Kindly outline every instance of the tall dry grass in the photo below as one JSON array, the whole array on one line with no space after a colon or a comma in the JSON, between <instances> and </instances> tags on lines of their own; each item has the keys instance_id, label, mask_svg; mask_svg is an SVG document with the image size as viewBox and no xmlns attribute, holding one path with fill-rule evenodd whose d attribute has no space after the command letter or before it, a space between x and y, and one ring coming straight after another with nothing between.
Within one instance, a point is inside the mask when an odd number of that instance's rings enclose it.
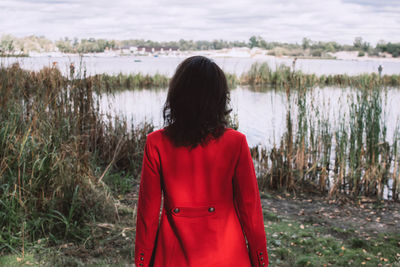
<instances>
[{"instance_id":1,"label":"tall dry grass","mask_svg":"<svg viewBox=\"0 0 400 267\"><path fill-rule=\"evenodd\" d=\"M105 120L99 109L98 97L96 102L94 96L102 91L102 83L95 77L87 77L80 75L64 77L57 68L45 68L37 72L24 71L15 63L12 67L0 67L0 241L0 251L19 251L24 244L43 238L54 244L62 240L85 241L90 235L89 222L107 220L109 223L118 219L112 193L103 181L109 174L118 172L136 179L139 171L146 134L153 130L151 125L134 126L129 124L125 118L116 116Z\"/></svg>"}]
</instances>

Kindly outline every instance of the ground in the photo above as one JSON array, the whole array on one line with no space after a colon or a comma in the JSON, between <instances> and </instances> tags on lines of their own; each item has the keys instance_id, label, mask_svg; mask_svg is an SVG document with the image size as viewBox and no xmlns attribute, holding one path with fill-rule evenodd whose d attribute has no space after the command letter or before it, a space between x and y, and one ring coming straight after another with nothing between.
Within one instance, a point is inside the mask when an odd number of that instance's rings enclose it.
<instances>
[{"instance_id":1,"label":"ground","mask_svg":"<svg viewBox=\"0 0 400 267\"><path fill-rule=\"evenodd\" d=\"M378 202L367 199L360 199L357 203L344 198L339 201L333 201L317 195L298 195L280 194L268 192L260 192L267 236L270 266L400 266L400 203L389 201ZM137 199L137 192L130 192L117 196L119 202L116 206L119 212L119 220L116 224L106 223L93 224L91 237L83 244L78 245L70 243L60 245L53 247L42 246L40 241L26 249L25 255L17 254L0 257L0 266L133 266L135 206Z\"/></svg>"},{"instance_id":2,"label":"ground","mask_svg":"<svg viewBox=\"0 0 400 267\"><path fill-rule=\"evenodd\" d=\"M271 266L400 266L400 203L389 201L375 201L363 198L356 202L344 198L335 201L329 200L324 197L306 195L294 196L282 194L273 194L261 192L268 243L268 249L271 261Z\"/></svg>"},{"instance_id":3,"label":"ground","mask_svg":"<svg viewBox=\"0 0 400 267\"><path fill-rule=\"evenodd\" d=\"M309 223L315 226L323 226L340 228L344 230L351 229L358 229L361 235L368 236L380 233L400 233L400 203L389 201L378 202L372 199L362 198L357 203L347 198L343 198L339 200L330 200L325 197L305 195L295 196L287 195L283 194L279 195L274 195L261 192L263 208L277 215L300 222Z\"/></svg>"}]
</instances>

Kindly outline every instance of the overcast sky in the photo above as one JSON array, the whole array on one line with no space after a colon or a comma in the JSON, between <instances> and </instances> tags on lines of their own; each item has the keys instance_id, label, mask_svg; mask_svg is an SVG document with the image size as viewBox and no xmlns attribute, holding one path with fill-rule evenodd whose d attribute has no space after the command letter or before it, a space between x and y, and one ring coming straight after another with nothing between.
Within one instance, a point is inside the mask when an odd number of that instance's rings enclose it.
<instances>
[{"instance_id":1,"label":"overcast sky","mask_svg":"<svg viewBox=\"0 0 400 267\"><path fill-rule=\"evenodd\" d=\"M207 0L87 0L0 0L0 34L7 33L21 37L29 35L43 35L54 40L63 37L125 39L177 40L181 39L206 40L220 39L231 40L248 40L251 35L259 35L268 41L301 42L303 37L324 41L334 41L351 44L356 36L362 36L365 40L374 44L380 40L400 42L400 0L233 0L229 1Z\"/></svg>"}]
</instances>

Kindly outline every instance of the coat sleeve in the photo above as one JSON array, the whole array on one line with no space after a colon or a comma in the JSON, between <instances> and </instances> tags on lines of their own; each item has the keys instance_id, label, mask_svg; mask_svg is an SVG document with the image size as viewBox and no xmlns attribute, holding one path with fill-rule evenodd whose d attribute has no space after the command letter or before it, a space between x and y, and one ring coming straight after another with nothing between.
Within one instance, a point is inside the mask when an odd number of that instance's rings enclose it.
<instances>
[{"instance_id":1,"label":"coat sleeve","mask_svg":"<svg viewBox=\"0 0 400 267\"><path fill-rule=\"evenodd\" d=\"M253 162L245 135L243 135L238 159L233 180L234 196L234 200L239 219L248 242L249 253L252 264L252 266L258 266L262 267L268 266L269 261L268 259L266 235L265 230L259 191Z\"/></svg>"},{"instance_id":2,"label":"coat sleeve","mask_svg":"<svg viewBox=\"0 0 400 267\"><path fill-rule=\"evenodd\" d=\"M147 136L144 152L141 173L141 179L139 191L139 195L137 213L136 229L135 248L135 265L139 267L144 266L149 266L155 245L159 222L159 218L161 201L161 196L162 191L161 189L160 164L158 155L151 143L149 136Z\"/></svg>"}]
</instances>

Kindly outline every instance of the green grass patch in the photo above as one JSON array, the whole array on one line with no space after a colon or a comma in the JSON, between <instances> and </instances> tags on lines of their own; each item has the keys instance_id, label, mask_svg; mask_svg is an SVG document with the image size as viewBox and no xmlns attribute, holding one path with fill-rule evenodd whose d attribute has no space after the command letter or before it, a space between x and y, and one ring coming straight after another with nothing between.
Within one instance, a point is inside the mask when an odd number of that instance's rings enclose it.
<instances>
[{"instance_id":1,"label":"green grass patch","mask_svg":"<svg viewBox=\"0 0 400 267\"><path fill-rule=\"evenodd\" d=\"M260 198L265 199L271 199L274 197L272 195L266 192L262 191L260 193Z\"/></svg>"},{"instance_id":2,"label":"green grass patch","mask_svg":"<svg viewBox=\"0 0 400 267\"><path fill-rule=\"evenodd\" d=\"M372 238L356 237L346 238L354 235L354 231L350 230L340 231L347 234L336 237L331 234L332 229L322 226L314 226L310 224L304 224L291 220L284 219L278 220L272 220L266 219L266 229L268 244L269 257L271 266L373 266L391 264L391 266L400 266L399 247L400 249L400 233L387 235L377 235ZM272 214L268 212L264 212L264 217L273 218Z\"/></svg>"},{"instance_id":3,"label":"green grass patch","mask_svg":"<svg viewBox=\"0 0 400 267\"><path fill-rule=\"evenodd\" d=\"M27 254L22 257L22 255L10 255L0 256L0 266L14 267L27 266L40 266L33 254Z\"/></svg>"},{"instance_id":4,"label":"green grass patch","mask_svg":"<svg viewBox=\"0 0 400 267\"><path fill-rule=\"evenodd\" d=\"M264 221L279 222L281 220L279 216L274 213L266 211L265 209L263 212Z\"/></svg>"},{"instance_id":5,"label":"green grass patch","mask_svg":"<svg viewBox=\"0 0 400 267\"><path fill-rule=\"evenodd\" d=\"M134 186L134 177L130 174L125 174L122 172L120 173L114 173L105 175L103 180L109 187L114 195L122 195L132 191L132 187Z\"/></svg>"}]
</instances>

